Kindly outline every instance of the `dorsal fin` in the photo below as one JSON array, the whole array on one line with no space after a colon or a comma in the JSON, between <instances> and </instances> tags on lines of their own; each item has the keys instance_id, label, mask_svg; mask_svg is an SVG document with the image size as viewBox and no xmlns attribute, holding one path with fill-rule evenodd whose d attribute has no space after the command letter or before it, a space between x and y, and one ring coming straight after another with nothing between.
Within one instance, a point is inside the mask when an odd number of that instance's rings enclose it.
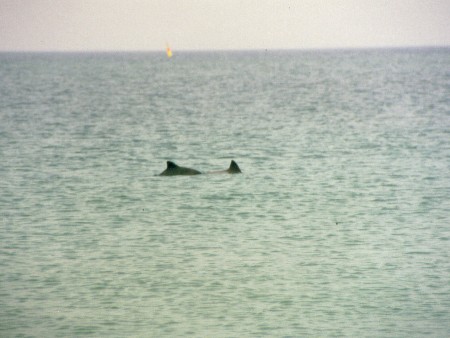
<instances>
[{"instance_id":1,"label":"dorsal fin","mask_svg":"<svg viewBox=\"0 0 450 338\"><path fill-rule=\"evenodd\" d=\"M173 169L178 167L174 162L168 161L167 162L167 169Z\"/></svg>"},{"instance_id":2,"label":"dorsal fin","mask_svg":"<svg viewBox=\"0 0 450 338\"><path fill-rule=\"evenodd\" d=\"M228 170L226 170L230 173L241 173L241 171L239 167L235 161L233 159L230 164L230 166Z\"/></svg>"}]
</instances>

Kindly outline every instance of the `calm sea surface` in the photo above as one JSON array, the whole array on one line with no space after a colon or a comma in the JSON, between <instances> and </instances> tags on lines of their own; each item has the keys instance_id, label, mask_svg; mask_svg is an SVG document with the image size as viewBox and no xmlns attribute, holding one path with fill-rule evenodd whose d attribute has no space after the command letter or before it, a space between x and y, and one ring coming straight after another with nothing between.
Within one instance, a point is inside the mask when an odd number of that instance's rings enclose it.
<instances>
[{"instance_id":1,"label":"calm sea surface","mask_svg":"<svg viewBox=\"0 0 450 338\"><path fill-rule=\"evenodd\" d=\"M450 337L450 49L359 50L355 51L177 53L169 60L163 53L95 54L0 54L0 337L65 337L84 336L107 337L244 337L248 336L299 337ZM159 177L168 160L205 172L226 169L234 158L244 174Z\"/></svg>"}]
</instances>

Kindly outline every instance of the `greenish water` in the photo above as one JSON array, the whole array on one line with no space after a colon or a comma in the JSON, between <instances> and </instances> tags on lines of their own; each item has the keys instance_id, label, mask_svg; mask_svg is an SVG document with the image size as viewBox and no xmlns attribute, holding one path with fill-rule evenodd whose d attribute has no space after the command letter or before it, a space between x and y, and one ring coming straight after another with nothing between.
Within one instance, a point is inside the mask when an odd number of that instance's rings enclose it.
<instances>
[{"instance_id":1,"label":"greenish water","mask_svg":"<svg viewBox=\"0 0 450 338\"><path fill-rule=\"evenodd\" d=\"M0 337L132 336L153 337L199 336L220 337L268 336L319 337L449 337L450 329L450 49L442 49L292 52L179 53L169 60L162 54L0 54ZM244 173L240 175L154 176L165 170L167 160L205 172L226 169L233 158Z\"/></svg>"}]
</instances>

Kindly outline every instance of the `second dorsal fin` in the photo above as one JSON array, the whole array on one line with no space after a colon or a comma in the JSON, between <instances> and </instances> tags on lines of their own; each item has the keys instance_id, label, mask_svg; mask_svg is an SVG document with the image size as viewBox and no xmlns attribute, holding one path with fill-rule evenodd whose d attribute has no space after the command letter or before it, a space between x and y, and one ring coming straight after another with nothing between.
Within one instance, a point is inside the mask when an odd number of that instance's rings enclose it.
<instances>
[{"instance_id":1,"label":"second dorsal fin","mask_svg":"<svg viewBox=\"0 0 450 338\"><path fill-rule=\"evenodd\" d=\"M235 161L233 159L230 164L230 166L228 170L226 171L229 173L241 173L241 171L239 167Z\"/></svg>"}]
</instances>

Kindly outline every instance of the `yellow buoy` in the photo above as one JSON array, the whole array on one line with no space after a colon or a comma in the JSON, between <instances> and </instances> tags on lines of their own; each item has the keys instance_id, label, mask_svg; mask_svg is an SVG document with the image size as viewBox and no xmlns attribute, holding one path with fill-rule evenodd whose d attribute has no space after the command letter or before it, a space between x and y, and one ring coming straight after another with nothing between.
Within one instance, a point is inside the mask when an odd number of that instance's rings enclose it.
<instances>
[{"instance_id":1,"label":"yellow buoy","mask_svg":"<svg viewBox=\"0 0 450 338\"><path fill-rule=\"evenodd\" d=\"M171 50L171 49L167 43L166 49L166 53L168 58L171 58L173 54Z\"/></svg>"}]
</instances>

